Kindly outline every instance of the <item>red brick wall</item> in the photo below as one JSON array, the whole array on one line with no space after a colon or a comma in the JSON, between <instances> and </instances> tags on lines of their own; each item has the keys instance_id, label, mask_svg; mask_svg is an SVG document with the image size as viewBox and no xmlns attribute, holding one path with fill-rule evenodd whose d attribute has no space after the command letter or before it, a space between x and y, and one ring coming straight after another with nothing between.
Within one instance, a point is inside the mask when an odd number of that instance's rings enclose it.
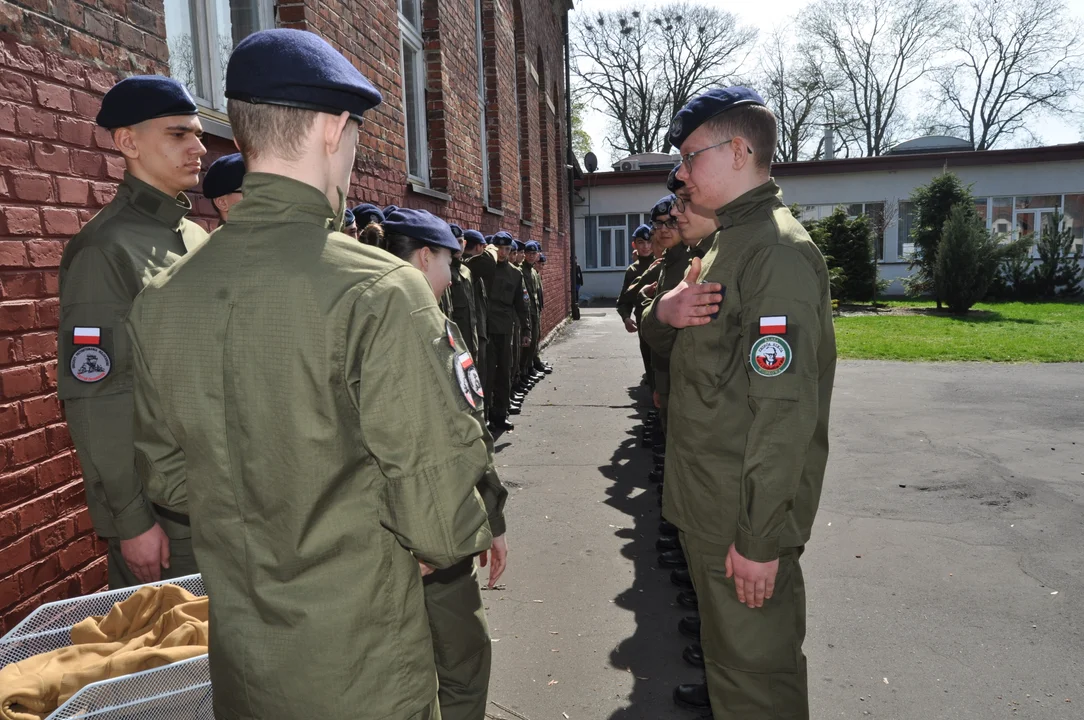
<instances>
[{"instance_id":1,"label":"red brick wall","mask_svg":"<svg viewBox=\"0 0 1084 720\"><path fill-rule=\"evenodd\" d=\"M107 133L93 125L102 94L121 77L143 73L169 74L162 0L0 0L0 635L41 603L98 590L106 583L102 543L94 536L86 507L79 467L56 397L57 268L65 242L112 197L125 168ZM547 302L542 330L555 326L570 313L561 19L550 0L482 0L487 136L480 137L474 0L425 0L424 39L428 67L427 106L433 187L452 196L446 201L417 194L407 187L397 3L392 0L286 0L275 6L279 24L315 31L340 48L384 94L385 103L366 116L350 200L426 208L453 222L491 234L503 228L522 238L542 241L549 263L543 277ZM517 16L521 28L519 64L528 59L544 80L542 90L529 72L521 89L525 100L524 158L529 164L530 208L520 207L520 113L515 74ZM210 229L218 222L212 203L193 191L194 219ZM231 141L207 135L205 167L218 156L234 151ZM482 182L483 152L490 165L489 212ZM544 87L549 86L556 113L548 115Z\"/></svg>"}]
</instances>

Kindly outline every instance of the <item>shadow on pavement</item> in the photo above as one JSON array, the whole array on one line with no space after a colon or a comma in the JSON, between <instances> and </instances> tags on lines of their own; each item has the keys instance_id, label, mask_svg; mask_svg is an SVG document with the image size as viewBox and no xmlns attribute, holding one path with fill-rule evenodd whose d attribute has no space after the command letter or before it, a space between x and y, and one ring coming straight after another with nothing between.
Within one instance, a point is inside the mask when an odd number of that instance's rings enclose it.
<instances>
[{"instance_id":1,"label":"shadow on pavement","mask_svg":"<svg viewBox=\"0 0 1084 720\"><path fill-rule=\"evenodd\" d=\"M651 720L669 718L694 717L674 706L671 697L673 689L678 683L698 681L698 671L683 664L680 653L687 643L677 633L677 624L684 613L675 601L678 590L669 580L669 571L658 568L655 544L661 517L657 487L647 479L652 467L651 448L640 448L642 422L651 406L649 390L643 385L629 388L629 395L636 405L636 424L612 455L610 464L600 468L600 472L614 483L608 488L606 503L629 516L628 526L616 530L615 535L627 541L621 553L635 563L632 585L613 600L618 606L634 614L636 628L632 636L621 641L611 653L610 660L613 667L635 676L628 706L611 713L608 720Z\"/></svg>"}]
</instances>

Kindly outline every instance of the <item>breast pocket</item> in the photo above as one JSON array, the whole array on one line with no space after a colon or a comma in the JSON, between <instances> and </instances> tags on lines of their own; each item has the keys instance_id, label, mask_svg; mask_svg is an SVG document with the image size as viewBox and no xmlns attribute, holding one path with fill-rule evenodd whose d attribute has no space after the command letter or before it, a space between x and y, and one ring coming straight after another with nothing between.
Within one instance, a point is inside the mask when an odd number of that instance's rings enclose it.
<instances>
[{"instance_id":1,"label":"breast pocket","mask_svg":"<svg viewBox=\"0 0 1084 720\"><path fill-rule=\"evenodd\" d=\"M508 278L497 278L494 284L493 294L497 301L506 305L512 305L514 301L514 294L516 289L514 283Z\"/></svg>"}]
</instances>

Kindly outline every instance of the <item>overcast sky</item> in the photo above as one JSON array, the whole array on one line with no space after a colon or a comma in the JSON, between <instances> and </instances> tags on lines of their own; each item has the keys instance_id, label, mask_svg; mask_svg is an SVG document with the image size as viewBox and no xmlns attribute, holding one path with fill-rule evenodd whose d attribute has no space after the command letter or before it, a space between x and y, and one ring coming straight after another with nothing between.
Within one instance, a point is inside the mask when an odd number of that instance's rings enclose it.
<instances>
[{"instance_id":1,"label":"overcast sky","mask_svg":"<svg viewBox=\"0 0 1084 720\"><path fill-rule=\"evenodd\" d=\"M762 39L778 27L793 30L796 17L811 0L773 0L769 3L747 2L718 2L719 6L734 12L742 22L756 26ZM1082 140L1080 128L1070 123L1052 119L1036 122L1035 131L1046 145L1077 142ZM571 22L575 25L580 14L608 10L626 9L636 6L649 7L668 4L665 0L576 0ZM591 112L585 120L585 128L592 138L593 150L598 155L602 169L608 169L610 152L604 141L608 119L596 112ZM1064 0L1072 16L1084 19L1084 0ZM701 0L709 5L713 0ZM770 8L771 12L764 12L764 8Z\"/></svg>"}]
</instances>

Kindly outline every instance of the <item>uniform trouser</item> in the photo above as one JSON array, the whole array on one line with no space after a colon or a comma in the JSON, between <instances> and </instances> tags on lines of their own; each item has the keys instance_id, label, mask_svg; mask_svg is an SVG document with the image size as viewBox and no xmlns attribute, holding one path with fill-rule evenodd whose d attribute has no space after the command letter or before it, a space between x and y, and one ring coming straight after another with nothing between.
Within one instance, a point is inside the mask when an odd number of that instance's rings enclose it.
<instances>
[{"instance_id":1,"label":"uniform trouser","mask_svg":"<svg viewBox=\"0 0 1084 720\"><path fill-rule=\"evenodd\" d=\"M492 402L491 387L487 358L488 340L484 338L480 338L475 358L475 363L479 373L479 377L483 388L484 404L487 420Z\"/></svg>"},{"instance_id":2,"label":"uniform trouser","mask_svg":"<svg viewBox=\"0 0 1084 720\"><path fill-rule=\"evenodd\" d=\"M649 387L654 391L655 389L655 385L654 374L651 363L651 350L649 345L645 342L641 335L640 340L640 349L647 379Z\"/></svg>"},{"instance_id":3,"label":"uniform trouser","mask_svg":"<svg viewBox=\"0 0 1084 720\"><path fill-rule=\"evenodd\" d=\"M670 388L670 377L668 371L664 371L656 370L654 374L655 380L655 387L654 392L658 394L659 398L659 413L660 425L665 443L668 424L668 400Z\"/></svg>"},{"instance_id":4,"label":"uniform trouser","mask_svg":"<svg viewBox=\"0 0 1084 720\"><path fill-rule=\"evenodd\" d=\"M132 572L125 561L121 552L120 538L107 538L107 556L108 578L109 588L113 590L143 584ZM161 579L170 579L198 573L190 538L176 539L170 538L170 567L161 569Z\"/></svg>"},{"instance_id":5,"label":"uniform trouser","mask_svg":"<svg viewBox=\"0 0 1084 720\"><path fill-rule=\"evenodd\" d=\"M505 420L508 414L512 369L512 352L511 335L490 333L487 351L490 380L493 392L491 418L497 420Z\"/></svg>"},{"instance_id":6,"label":"uniform trouser","mask_svg":"<svg viewBox=\"0 0 1084 720\"><path fill-rule=\"evenodd\" d=\"M439 702L443 720L484 720L487 702L492 659L492 646L473 559L467 559L448 569L435 571L424 579L425 600L433 642L439 686Z\"/></svg>"},{"instance_id":7,"label":"uniform trouser","mask_svg":"<svg viewBox=\"0 0 1084 720\"><path fill-rule=\"evenodd\" d=\"M538 342L538 327L539 317L532 316L531 346L522 349L519 366L521 378L525 379L530 377L534 371L535 360L537 356Z\"/></svg>"},{"instance_id":8,"label":"uniform trouser","mask_svg":"<svg viewBox=\"0 0 1084 720\"><path fill-rule=\"evenodd\" d=\"M802 648L806 630L804 581L799 561L803 548L782 548L774 593L761 608L751 609L738 601L733 578L726 579L725 561L728 546L702 541L682 532L680 536L697 596L701 620L701 636L707 684L714 720L809 720L806 660Z\"/></svg>"},{"instance_id":9,"label":"uniform trouser","mask_svg":"<svg viewBox=\"0 0 1084 720\"><path fill-rule=\"evenodd\" d=\"M512 351L511 370L511 382L513 385L518 384L520 377L520 362L522 347L522 328L518 322L514 325L514 332L510 339Z\"/></svg>"}]
</instances>

